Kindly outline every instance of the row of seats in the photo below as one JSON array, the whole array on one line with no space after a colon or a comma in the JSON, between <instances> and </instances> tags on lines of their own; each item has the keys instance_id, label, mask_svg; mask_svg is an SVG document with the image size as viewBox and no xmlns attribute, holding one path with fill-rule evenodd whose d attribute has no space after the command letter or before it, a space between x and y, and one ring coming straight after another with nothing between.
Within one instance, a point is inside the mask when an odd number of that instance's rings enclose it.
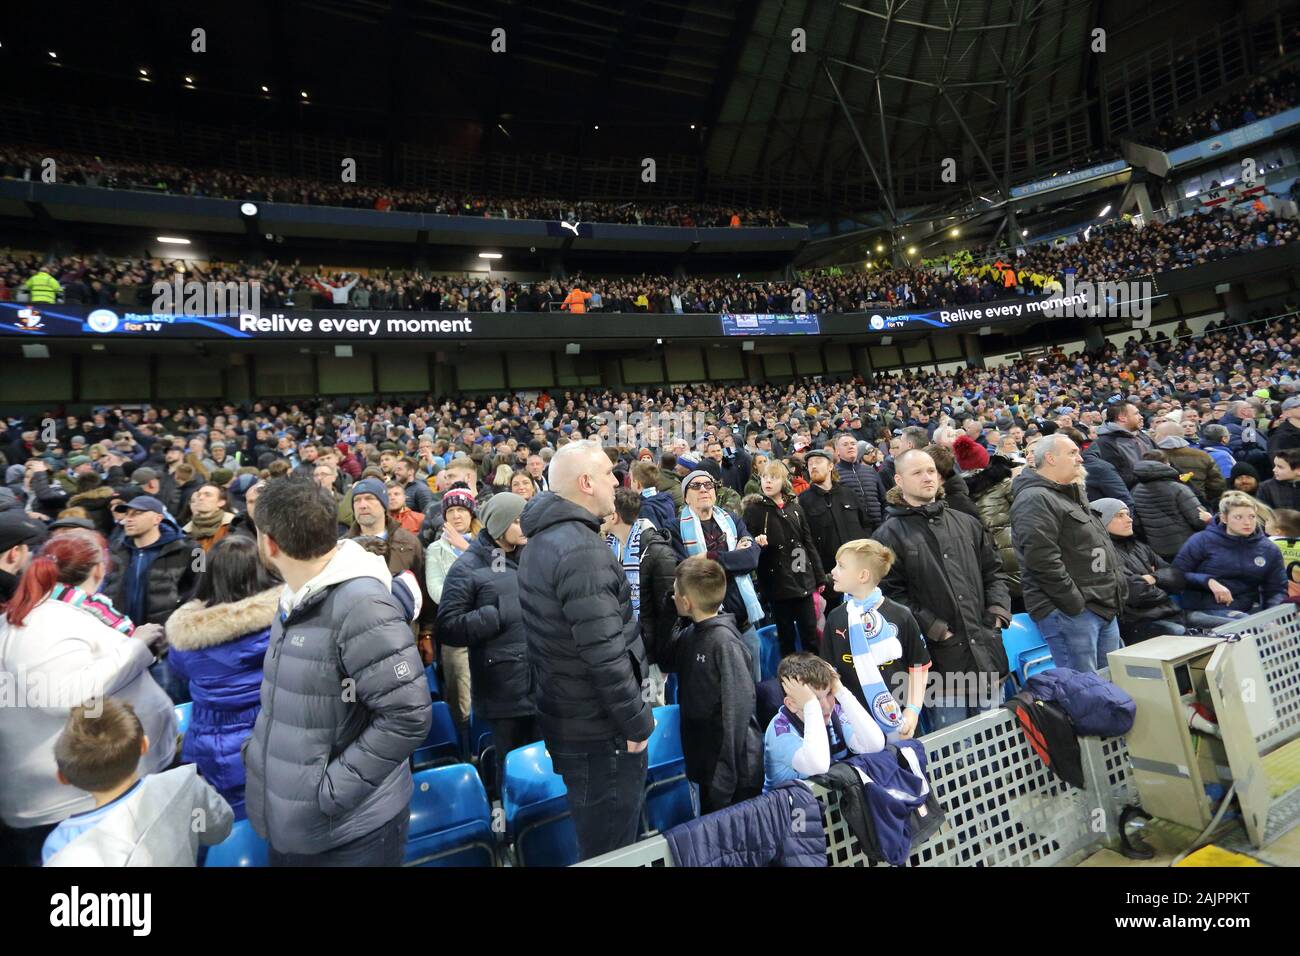
<instances>
[{"instance_id":1,"label":"row of seats","mask_svg":"<svg viewBox=\"0 0 1300 956\"><path fill-rule=\"evenodd\" d=\"M514 863L521 866L568 866L579 860L576 832L570 818L563 779L555 772L544 742L532 743L508 753L504 763L500 817L494 815L483 780L471 764L457 761L420 766L413 773L414 785L405 866L492 866L498 862L497 828L502 830ZM649 767L642 829L646 834L663 831L698 815L695 796L685 775L679 707L672 705L654 709L656 725L647 749ZM204 866L266 866L266 845L243 819L222 844L209 850ZM436 762L451 756L456 734L446 703L437 701L435 725L442 725L441 740L432 735L416 753ZM504 825L493 829L497 819Z\"/></svg>"},{"instance_id":2,"label":"row of seats","mask_svg":"<svg viewBox=\"0 0 1300 956\"><path fill-rule=\"evenodd\" d=\"M406 858L409 866L493 866L498 860L498 843L488 791L496 779L490 727L472 716L468 741L463 744L446 702L434 700L430 734L412 756L414 785ZM566 866L578 861L577 835L569 815L563 779L555 772L544 743L535 742L506 754L500 793L505 835L516 865ZM675 703L654 709L656 726L649 743L646 798L642 829L645 833L662 832L699 814L695 795L685 776L679 708ZM1007 694L1015 694L1031 676L1053 666L1050 653L1036 625L1027 614L1017 614L1002 635L1011 671L1007 684ZM266 866L266 847L245 819L237 823L229 839L208 852L206 866ZM775 626L761 629L765 653L765 680L775 673L775 664L767 674L767 648L776 648ZM190 704L176 707L181 733L188 724ZM669 698L676 700L676 675L669 676ZM479 769L464 761L465 745ZM430 688L437 687L436 673L430 668Z\"/></svg>"}]
</instances>

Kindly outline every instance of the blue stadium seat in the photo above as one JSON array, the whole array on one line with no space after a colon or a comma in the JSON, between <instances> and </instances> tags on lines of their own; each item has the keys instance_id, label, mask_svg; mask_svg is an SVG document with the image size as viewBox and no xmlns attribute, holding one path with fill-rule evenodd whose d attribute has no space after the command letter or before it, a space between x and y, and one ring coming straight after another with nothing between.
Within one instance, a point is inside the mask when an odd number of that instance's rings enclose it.
<instances>
[{"instance_id":1,"label":"blue stadium seat","mask_svg":"<svg viewBox=\"0 0 1300 956\"><path fill-rule=\"evenodd\" d=\"M679 704L678 696L679 684L678 675L675 673L671 673L666 676L664 699L667 704Z\"/></svg>"},{"instance_id":2,"label":"blue stadium seat","mask_svg":"<svg viewBox=\"0 0 1300 956\"><path fill-rule=\"evenodd\" d=\"M268 855L268 844L256 834L247 818L234 823L230 835L221 844L208 848L204 867L265 867L269 866Z\"/></svg>"},{"instance_id":3,"label":"blue stadium seat","mask_svg":"<svg viewBox=\"0 0 1300 956\"><path fill-rule=\"evenodd\" d=\"M175 705L174 709L177 721L177 732L181 735L185 734L191 722L192 710L192 702L186 702L186 703Z\"/></svg>"},{"instance_id":4,"label":"blue stadium seat","mask_svg":"<svg viewBox=\"0 0 1300 956\"><path fill-rule=\"evenodd\" d=\"M1037 626L1027 613L1014 614L1011 624L1003 630L1002 637L1011 673L1008 683L1008 696L1012 695L1022 688L1029 675L1052 667L1051 654ZM1032 664L1034 670L1028 670Z\"/></svg>"},{"instance_id":5,"label":"blue stadium seat","mask_svg":"<svg viewBox=\"0 0 1300 956\"><path fill-rule=\"evenodd\" d=\"M663 832L698 815L692 788L685 775L684 755L682 750L680 707L675 704L654 708L655 727L648 744L648 767L645 806L643 812L643 830Z\"/></svg>"},{"instance_id":6,"label":"blue stadium seat","mask_svg":"<svg viewBox=\"0 0 1300 956\"><path fill-rule=\"evenodd\" d=\"M430 690L431 698L440 700L442 697L440 685L437 674L436 668L434 664L426 665L425 671L426 679Z\"/></svg>"},{"instance_id":7,"label":"blue stadium seat","mask_svg":"<svg viewBox=\"0 0 1300 956\"><path fill-rule=\"evenodd\" d=\"M761 679L768 679L775 676L780 659L780 648L776 625L772 624L758 629L757 633L760 641L760 673Z\"/></svg>"},{"instance_id":8,"label":"blue stadium seat","mask_svg":"<svg viewBox=\"0 0 1300 956\"><path fill-rule=\"evenodd\" d=\"M554 772L551 759L542 741L513 750L505 756L502 790L502 804L505 814L507 831L513 841L515 858L520 866L568 866L578 862L580 856L575 829L569 811L564 780Z\"/></svg>"},{"instance_id":9,"label":"blue stadium seat","mask_svg":"<svg viewBox=\"0 0 1300 956\"><path fill-rule=\"evenodd\" d=\"M489 792L495 792L498 779L498 765L497 752L491 727L487 720L478 716L475 712L471 711L468 730L467 759L476 765L483 784Z\"/></svg>"},{"instance_id":10,"label":"blue stadium seat","mask_svg":"<svg viewBox=\"0 0 1300 956\"><path fill-rule=\"evenodd\" d=\"M491 808L482 783L470 764L457 764L450 766L428 768L413 774L414 790L410 805L410 824L403 866L494 866L496 861Z\"/></svg>"},{"instance_id":11,"label":"blue stadium seat","mask_svg":"<svg viewBox=\"0 0 1300 956\"><path fill-rule=\"evenodd\" d=\"M430 767L460 762L461 756L461 744L459 732L451 715L449 705L442 701L433 701L432 706L432 721L430 730L424 742L411 756L412 771L417 771Z\"/></svg>"}]
</instances>

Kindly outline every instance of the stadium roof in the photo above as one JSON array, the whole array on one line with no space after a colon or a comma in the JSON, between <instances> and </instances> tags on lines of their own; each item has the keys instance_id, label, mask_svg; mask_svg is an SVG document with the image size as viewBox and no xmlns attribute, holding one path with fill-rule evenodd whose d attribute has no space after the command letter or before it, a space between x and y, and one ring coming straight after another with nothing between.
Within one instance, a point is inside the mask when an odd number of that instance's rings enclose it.
<instances>
[{"instance_id":1,"label":"stadium roof","mask_svg":"<svg viewBox=\"0 0 1300 956\"><path fill-rule=\"evenodd\" d=\"M1093 28L1107 27L1114 61L1139 54L1155 23L1167 26L1173 10L1194 21L1216 9L1210 0L1129 0L1121 6L1097 0L577 0L234 0L195 4L182 15L165 0L144 0L129 19L107 5L79 13L77 28L48 41L62 51L54 71L40 48L4 46L5 55L32 59L10 77L30 79L37 62L50 90L63 81L62 95L270 129L311 129L363 138L447 143L473 151L578 153L699 156L708 189L744 203L849 213L957 199L940 175L942 159L957 161L959 190L972 200L977 188L1086 151L1101 141L1095 115L1098 60L1089 47ZM207 53L192 53L189 33L196 24L208 29ZM504 29L507 55L492 52L492 35ZM802 30L806 53L791 49L795 29ZM146 65L157 83L136 83ZM30 10L10 26L21 36ZM179 77L195 72L195 82L183 91Z\"/></svg>"}]
</instances>

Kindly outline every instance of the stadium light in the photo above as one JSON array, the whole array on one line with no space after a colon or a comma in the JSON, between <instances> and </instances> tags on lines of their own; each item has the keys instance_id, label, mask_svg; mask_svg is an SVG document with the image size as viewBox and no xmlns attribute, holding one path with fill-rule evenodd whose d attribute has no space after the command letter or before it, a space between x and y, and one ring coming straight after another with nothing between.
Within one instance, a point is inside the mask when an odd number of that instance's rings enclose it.
<instances>
[{"instance_id":1,"label":"stadium light","mask_svg":"<svg viewBox=\"0 0 1300 956\"><path fill-rule=\"evenodd\" d=\"M917 246L910 246L907 252L911 255L915 255L918 251Z\"/></svg>"},{"instance_id":2,"label":"stadium light","mask_svg":"<svg viewBox=\"0 0 1300 956\"><path fill-rule=\"evenodd\" d=\"M690 124L690 129L692 130L696 129L696 124Z\"/></svg>"},{"instance_id":3,"label":"stadium light","mask_svg":"<svg viewBox=\"0 0 1300 956\"><path fill-rule=\"evenodd\" d=\"M960 235L960 231L958 227L953 227L950 231L950 236L954 238L958 237Z\"/></svg>"},{"instance_id":4,"label":"stadium light","mask_svg":"<svg viewBox=\"0 0 1300 956\"><path fill-rule=\"evenodd\" d=\"M243 202L240 206L240 211L242 215L250 218L256 216L258 213L258 209L257 205L251 202Z\"/></svg>"},{"instance_id":5,"label":"stadium light","mask_svg":"<svg viewBox=\"0 0 1300 956\"><path fill-rule=\"evenodd\" d=\"M269 88L265 85L261 85L260 90L261 88L261 92L265 93L269 93Z\"/></svg>"},{"instance_id":6,"label":"stadium light","mask_svg":"<svg viewBox=\"0 0 1300 956\"><path fill-rule=\"evenodd\" d=\"M599 125L595 125L594 124L593 129L597 131L600 129Z\"/></svg>"},{"instance_id":7,"label":"stadium light","mask_svg":"<svg viewBox=\"0 0 1300 956\"><path fill-rule=\"evenodd\" d=\"M495 252L480 252L477 257L490 260L498 260L503 257L501 253Z\"/></svg>"},{"instance_id":8,"label":"stadium light","mask_svg":"<svg viewBox=\"0 0 1300 956\"><path fill-rule=\"evenodd\" d=\"M1107 204L1101 211L1099 214L1099 218L1104 217L1109 213L1112 207L1111 204Z\"/></svg>"},{"instance_id":9,"label":"stadium light","mask_svg":"<svg viewBox=\"0 0 1300 956\"><path fill-rule=\"evenodd\" d=\"M57 53L54 51L48 51L48 56L52 59L57 59Z\"/></svg>"},{"instance_id":10,"label":"stadium light","mask_svg":"<svg viewBox=\"0 0 1300 956\"><path fill-rule=\"evenodd\" d=\"M191 244L191 240L181 237L160 236L156 237L158 242L168 244L174 244L187 245Z\"/></svg>"},{"instance_id":11,"label":"stadium light","mask_svg":"<svg viewBox=\"0 0 1300 956\"><path fill-rule=\"evenodd\" d=\"M139 68L138 72L141 77L148 77L149 73L148 69L144 68Z\"/></svg>"},{"instance_id":12,"label":"stadium light","mask_svg":"<svg viewBox=\"0 0 1300 956\"><path fill-rule=\"evenodd\" d=\"M187 84L191 84L194 82L192 77L187 75L188 76L184 76L184 82Z\"/></svg>"},{"instance_id":13,"label":"stadium light","mask_svg":"<svg viewBox=\"0 0 1300 956\"><path fill-rule=\"evenodd\" d=\"M301 98L305 100L308 99L308 92L304 90L299 92L301 93L300 94Z\"/></svg>"},{"instance_id":14,"label":"stadium light","mask_svg":"<svg viewBox=\"0 0 1300 956\"><path fill-rule=\"evenodd\" d=\"M1022 229L1021 233L1022 237L1026 237L1029 231L1026 227L1026 229Z\"/></svg>"}]
</instances>

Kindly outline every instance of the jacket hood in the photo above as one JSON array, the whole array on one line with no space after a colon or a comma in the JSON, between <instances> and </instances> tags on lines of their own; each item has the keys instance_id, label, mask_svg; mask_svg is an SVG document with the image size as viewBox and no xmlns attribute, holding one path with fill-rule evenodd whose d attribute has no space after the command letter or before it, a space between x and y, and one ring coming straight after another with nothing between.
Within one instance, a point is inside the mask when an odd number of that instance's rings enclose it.
<instances>
[{"instance_id":1,"label":"jacket hood","mask_svg":"<svg viewBox=\"0 0 1300 956\"><path fill-rule=\"evenodd\" d=\"M1132 439L1136 439L1139 433L1130 430L1116 422L1111 422L1105 424L1098 429L1098 436L1107 435L1115 435L1121 437Z\"/></svg>"},{"instance_id":2,"label":"jacket hood","mask_svg":"<svg viewBox=\"0 0 1300 956\"><path fill-rule=\"evenodd\" d=\"M1166 449L1172 449L1190 447L1190 443L1184 438L1170 435L1160 439L1155 443L1157 448Z\"/></svg>"},{"instance_id":3,"label":"jacket hood","mask_svg":"<svg viewBox=\"0 0 1300 956\"><path fill-rule=\"evenodd\" d=\"M150 547L161 549L183 538L183 535L174 518L167 514L159 525L160 538ZM129 551L139 550L133 539L124 536L123 540Z\"/></svg>"},{"instance_id":4,"label":"jacket hood","mask_svg":"<svg viewBox=\"0 0 1300 956\"><path fill-rule=\"evenodd\" d=\"M929 505L916 506L909 505L902 496L902 489L895 485L885 493L885 505L890 505L901 511L920 511ZM939 502L944 500L944 484L941 480L935 491L935 501Z\"/></svg>"},{"instance_id":5,"label":"jacket hood","mask_svg":"<svg viewBox=\"0 0 1300 956\"><path fill-rule=\"evenodd\" d=\"M1163 480L1178 480L1180 474L1171 466L1162 462L1143 460L1135 463L1133 467L1133 472L1137 481L1144 482Z\"/></svg>"},{"instance_id":6,"label":"jacket hood","mask_svg":"<svg viewBox=\"0 0 1300 956\"><path fill-rule=\"evenodd\" d=\"M282 588L278 586L236 602L207 606L197 600L190 601L178 608L167 621L166 630L169 643L173 649L184 651L195 650L224 644L248 634L269 628L274 621Z\"/></svg>"},{"instance_id":7,"label":"jacket hood","mask_svg":"<svg viewBox=\"0 0 1300 956\"><path fill-rule=\"evenodd\" d=\"M19 507L19 503L17 497L12 489L4 486L0 486L0 511L8 510Z\"/></svg>"},{"instance_id":8,"label":"jacket hood","mask_svg":"<svg viewBox=\"0 0 1300 956\"><path fill-rule=\"evenodd\" d=\"M1073 483L1063 484L1047 479L1034 469L1027 468L1013 481L1013 493L1018 495L1031 488L1038 487L1048 489L1070 497L1086 507L1087 502L1083 495L1083 489L1077 484Z\"/></svg>"},{"instance_id":9,"label":"jacket hood","mask_svg":"<svg viewBox=\"0 0 1300 956\"><path fill-rule=\"evenodd\" d=\"M314 578L305 584L291 605L289 603L291 592L287 584L280 590L280 604L290 609L300 606L311 596L333 586L356 578L371 577L383 584L385 590L391 590L392 578L383 557L369 552L354 540L344 539L339 542L335 555L322 571Z\"/></svg>"},{"instance_id":10,"label":"jacket hood","mask_svg":"<svg viewBox=\"0 0 1300 956\"><path fill-rule=\"evenodd\" d=\"M600 521L588 511L550 491L540 494L529 501L521 515L521 529L529 539L544 530L564 522L580 522L595 532L600 531Z\"/></svg>"},{"instance_id":11,"label":"jacket hood","mask_svg":"<svg viewBox=\"0 0 1300 956\"><path fill-rule=\"evenodd\" d=\"M116 490L108 485L100 487L73 495L68 502L69 507L79 506L95 506L96 503L105 504L117 494Z\"/></svg>"},{"instance_id":12,"label":"jacket hood","mask_svg":"<svg viewBox=\"0 0 1300 956\"><path fill-rule=\"evenodd\" d=\"M1220 517L1216 515L1212 524L1208 526L1206 530L1220 537L1227 546L1241 546L1247 543L1252 543L1264 538L1265 534L1258 521L1254 532L1248 536L1230 535L1225 525L1221 523Z\"/></svg>"},{"instance_id":13,"label":"jacket hood","mask_svg":"<svg viewBox=\"0 0 1300 956\"><path fill-rule=\"evenodd\" d=\"M886 493L885 499L890 515L902 515L912 512L923 514L928 516L937 513L946 507L942 482L937 488L936 500L925 505L915 506L908 504L903 497L901 489L896 485Z\"/></svg>"}]
</instances>

